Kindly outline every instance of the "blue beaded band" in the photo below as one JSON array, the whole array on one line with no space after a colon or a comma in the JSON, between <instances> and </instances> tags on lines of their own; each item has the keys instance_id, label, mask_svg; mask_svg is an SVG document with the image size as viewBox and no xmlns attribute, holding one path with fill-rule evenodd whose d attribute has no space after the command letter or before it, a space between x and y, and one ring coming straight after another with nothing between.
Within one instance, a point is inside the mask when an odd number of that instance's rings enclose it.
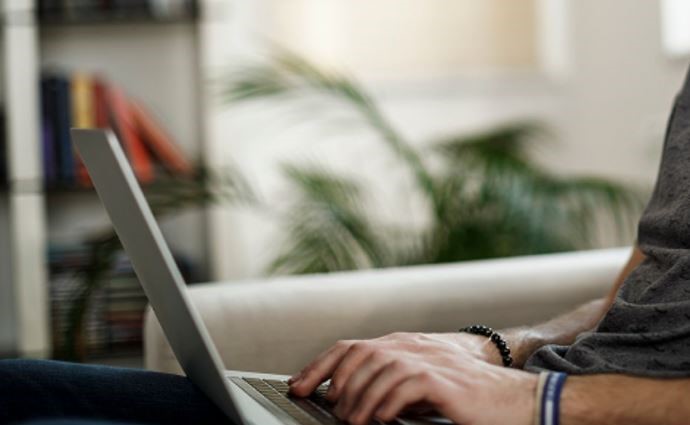
<instances>
[{"instance_id":1,"label":"blue beaded band","mask_svg":"<svg viewBox=\"0 0 690 425\"><path fill-rule=\"evenodd\" d=\"M546 378L540 402L540 409L539 416L541 425L558 425L560 416L560 399L562 390L567 377L568 376L564 373L549 372Z\"/></svg>"}]
</instances>

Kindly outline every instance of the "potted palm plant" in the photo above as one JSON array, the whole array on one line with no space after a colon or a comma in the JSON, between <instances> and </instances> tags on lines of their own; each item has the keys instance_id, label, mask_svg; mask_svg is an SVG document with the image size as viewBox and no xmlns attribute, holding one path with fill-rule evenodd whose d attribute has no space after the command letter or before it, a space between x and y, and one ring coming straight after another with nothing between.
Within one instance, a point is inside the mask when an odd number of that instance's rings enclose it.
<instances>
[{"instance_id":1,"label":"potted palm plant","mask_svg":"<svg viewBox=\"0 0 690 425\"><path fill-rule=\"evenodd\" d=\"M290 164L283 167L284 175L294 189L294 202L281 215L286 237L281 250L268 269L275 273L313 273L364 268L436 263L573 250L590 246L602 221L616 223L615 235L620 238L627 237L641 205L639 192L627 186L597 177L562 177L544 170L529 155L531 143L540 135L549 134L537 125L530 123L512 123L474 135L458 135L434 141L429 149L417 150L386 118L371 95L353 79L322 70L292 53L281 53L268 62L234 71L224 87L225 98L235 104L263 100L271 100L293 106L315 96L338 101L338 106L348 106L405 167L411 176L428 212L427 224L419 228L403 227L377 221L368 209L365 201L367 184L355 177L339 175L324 166Z\"/></svg>"}]
</instances>

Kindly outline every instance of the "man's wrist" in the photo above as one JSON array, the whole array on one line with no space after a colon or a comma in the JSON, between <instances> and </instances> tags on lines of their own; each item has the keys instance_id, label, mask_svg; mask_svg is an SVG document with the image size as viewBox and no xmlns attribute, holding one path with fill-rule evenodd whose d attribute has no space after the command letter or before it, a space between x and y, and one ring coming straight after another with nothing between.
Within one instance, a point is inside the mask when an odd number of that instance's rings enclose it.
<instances>
[{"instance_id":1,"label":"man's wrist","mask_svg":"<svg viewBox=\"0 0 690 425\"><path fill-rule=\"evenodd\" d=\"M532 353L546 343L533 328L525 327L516 327L497 331L502 337L510 348L513 359L513 367L517 368L521 368ZM500 352L491 340L482 335L475 335L467 333L453 333L446 336L451 341L469 350L488 363L499 366L503 365L502 357Z\"/></svg>"},{"instance_id":2,"label":"man's wrist","mask_svg":"<svg viewBox=\"0 0 690 425\"><path fill-rule=\"evenodd\" d=\"M484 325L479 325L475 324L475 325L468 326L460 329L459 332L483 336L489 339L493 343L500 354L503 366L507 367L511 367L513 363L513 359L511 355L511 349L507 342L501 335L501 334L489 327Z\"/></svg>"},{"instance_id":3,"label":"man's wrist","mask_svg":"<svg viewBox=\"0 0 690 425\"><path fill-rule=\"evenodd\" d=\"M513 364L515 368L522 368L526 361L532 354L532 353L545 344L545 343L533 329L528 327L517 327L498 331L503 337L511 348L513 360Z\"/></svg>"},{"instance_id":4,"label":"man's wrist","mask_svg":"<svg viewBox=\"0 0 690 425\"><path fill-rule=\"evenodd\" d=\"M532 333L529 328L523 327L513 328L501 330L499 332L507 342L512 352L513 362L513 366L517 368L521 368L527 359L536 348L532 349L532 339L533 341Z\"/></svg>"}]
</instances>

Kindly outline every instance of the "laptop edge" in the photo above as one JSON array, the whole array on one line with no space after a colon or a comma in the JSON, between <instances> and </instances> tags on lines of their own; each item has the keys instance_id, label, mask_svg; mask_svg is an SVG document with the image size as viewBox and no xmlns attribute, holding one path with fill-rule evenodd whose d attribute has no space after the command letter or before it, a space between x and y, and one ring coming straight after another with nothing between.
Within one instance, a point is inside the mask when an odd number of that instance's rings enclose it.
<instances>
[{"instance_id":1,"label":"laptop edge","mask_svg":"<svg viewBox=\"0 0 690 425\"><path fill-rule=\"evenodd\" d=\"M222 361L198 313L186 294L186 286L141 189L118 141L112 132L100 130L72 129L72 139L88 171L96 190L109 216L172 349L185 374L236 424L246 424L237 408L230 389L230 384L224 374ZM171 291L170 284L176 289Z\"/></svg>"}]
</instances>

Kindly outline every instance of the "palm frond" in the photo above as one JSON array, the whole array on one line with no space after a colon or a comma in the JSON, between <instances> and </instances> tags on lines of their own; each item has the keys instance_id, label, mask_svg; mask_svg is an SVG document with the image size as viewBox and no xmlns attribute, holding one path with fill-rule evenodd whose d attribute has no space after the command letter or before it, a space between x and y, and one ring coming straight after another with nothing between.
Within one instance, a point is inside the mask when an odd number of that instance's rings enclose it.
<instances>
[{"instance_id":1,"label":"palm frond","mask_svg":"<svg viewBox=\"0 0 690 425\"><path fill-rule=\"evenodd\" d=\"M392 151L407 163L422 190L433 202L433 178L421 156L388 121L372 98L355 80L336 73L330 73L322 70L300 57L287 51L282 51L267 65L249 67L235 72L230 78L223 92L227 100L235 102L255 100L266 98L286 98L295 94L303 97L308 92L324 95L344 102L360 115L372 130L376 132Z\"/></svg>"},{"instance_id":2,"label":"palm frond","mask_svg":"<svg viewBox=\"0 0 690 425\"><path fill-rule=\"evenodd\" d=\"M360 185L350 179L336 176L332 173L321 168L304 168L292 166L284 166L284 173L297 191L296 199L286 215L286 222L288 241L275 261L270 265L269 270L274 273L310 273L373 267L382 267L386 265L386 249L364 211Z\"/></svg>"},{"instance_id":3,"label":"palm frond","mask_svg":"<svg viewBox=\"0 0 690 425\"><path fill-rule=\"evenodd\" d=\"M461 164L466 167L478 166L484 168L495 168L499 169L514 168L531 168L533 163L530 158L529 151L535 141L547 134L546 129L535 123L514 123L516 124L505 125L491 130L469 135L459 135L446 138L432 144L432 148L449 164L457 165Z\"/></svg>"},{"instance_id":4,"label":"palm frond","mask_svg":"<svg viewBox=\"0 0 690 425\"><path fill-rule=\"evenodd\" d=\"M437 205L442 207L437 213L438 221L429 231L427 238L436 253L432 261L437 262L561 251L590 246L601 218L616 224L614 233L620 241L630 235L633 221L642 206L639 192L630 187L603 179L590 177L561 177L545 171L529 157L529 150L534 140L546 133L543 129L533 124L516 124L476 135L446 138L434 145L434 152L440 153L444 160L445 169L436 180Z\"/></svg>"}]
</instances>

